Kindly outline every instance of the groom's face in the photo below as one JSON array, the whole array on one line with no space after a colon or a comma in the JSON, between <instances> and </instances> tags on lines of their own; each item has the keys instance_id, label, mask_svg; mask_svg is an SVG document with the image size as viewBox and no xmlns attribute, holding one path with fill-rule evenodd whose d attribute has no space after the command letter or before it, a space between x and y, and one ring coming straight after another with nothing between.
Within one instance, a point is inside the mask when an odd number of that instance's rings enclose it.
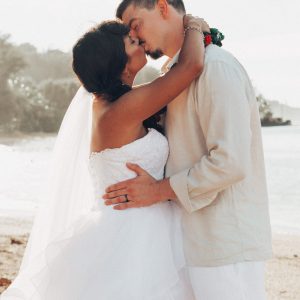
<instances>
[{"instance_id":1,"label":"groom's face","mask_svg":"<svg viewBox=\"0 0 300 300\"><path fill-rule=\"evenodd\" d=\"M164 30L167 25L165 20L163 19L159 10L156 6L152 9L148 9L139 7L135 7L134 5L130 5L124 12L122 16L123 22L132 28L130 33L132 37L137 37L144 48L147 55L150 55L152 58L157 59L163 55L163 34Z\"/></svg>"}]
</instances>

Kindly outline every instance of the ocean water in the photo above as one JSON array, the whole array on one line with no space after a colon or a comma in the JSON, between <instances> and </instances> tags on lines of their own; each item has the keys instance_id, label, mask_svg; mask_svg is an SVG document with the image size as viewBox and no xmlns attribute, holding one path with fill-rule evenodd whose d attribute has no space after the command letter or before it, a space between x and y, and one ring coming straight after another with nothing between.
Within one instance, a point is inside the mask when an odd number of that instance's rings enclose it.
<instances>
[{"instance_id":1,"label":"ocean water","mask_svg":"<svg viewBox=\"0 0 300 300\"><path fill-rule=\"evenodd\" d=\"M0 217L2 216L20 219L32 219L43 196L43 189L47 176L47 168L56 136L42 135L41 136L14 138L0 138ZM284 126L278 127L262 128L267 178L269 195L270 213L272 228L274 233L281 233L300 234L300 126Z\"/></svg>"},{"instance_id":2,"label":"ocean water","mask_svg":"<svg viewBox=\"0 0 300 300\"><path fill-rule=\"evenodd\" d=\"M46 182L48 165L51 155L55 140L55 136L47 135L17 138L0 138L0 217L4 216L18 218L32 219L43 196L43 187Z\"/></svg>"},{"instance_id":3,"label":"ocean water","mask_svg":"<svg viewBox=\"0 0 300 300\"><path fill-rule=\"evenodd\" d=\"M267 180L270 203L270 213L272 228L274 232L296 234L300 234L300 126L281 126L279 127L275 127L263 128L263 139L265 158Z\"/></svg>"}]
</instances>

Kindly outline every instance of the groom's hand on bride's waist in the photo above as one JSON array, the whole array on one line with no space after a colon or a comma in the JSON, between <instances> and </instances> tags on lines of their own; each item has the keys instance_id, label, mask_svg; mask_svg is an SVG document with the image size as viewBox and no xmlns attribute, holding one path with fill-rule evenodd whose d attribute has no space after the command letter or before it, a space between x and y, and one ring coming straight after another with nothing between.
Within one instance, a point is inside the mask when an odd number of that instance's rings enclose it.
<instances>
[{"instance_id":1,"label":"groom's hand on bride's waist","mask_svg":"<svg viewBox=\"0 0 300 300\"><path fill-rule=\"evenodd\" d=\"M105 191L107 193L103 197L106 205L114 205L114 209L119 210L125 210L123 209L142 207L149 206L156 203L170 199L175 199L176 197L169 183L169 179L157 180L154 178L147 172L139 166L137 164L127 163L127 167L138 175L134 178L107 187Z\"/></svg>"}]
</instances>

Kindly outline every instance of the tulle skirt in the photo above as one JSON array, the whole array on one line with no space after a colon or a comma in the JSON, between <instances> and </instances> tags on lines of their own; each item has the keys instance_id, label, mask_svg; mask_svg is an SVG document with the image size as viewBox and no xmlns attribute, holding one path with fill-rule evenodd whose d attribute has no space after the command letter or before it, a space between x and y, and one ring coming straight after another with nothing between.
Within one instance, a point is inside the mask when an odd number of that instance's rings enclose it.
<instances>
[{"instance_id":1,"label":"tulle skirt","mask_svg":"<svg viewBox=\"0 0 300 300\"><path fill-rule=\"evenodd\" d=\"M31 265L21 271L11 285L0 298L2 300L22 299L39 300L168 300L192 300L193 298L189 281L185 273L185 262L182 248L180 210L175 203L169 201L144 208L136 208L123 211L117 211L109 207L102 206L77 219L68 230L60 234Z\"/></svg>"}]
</instances>

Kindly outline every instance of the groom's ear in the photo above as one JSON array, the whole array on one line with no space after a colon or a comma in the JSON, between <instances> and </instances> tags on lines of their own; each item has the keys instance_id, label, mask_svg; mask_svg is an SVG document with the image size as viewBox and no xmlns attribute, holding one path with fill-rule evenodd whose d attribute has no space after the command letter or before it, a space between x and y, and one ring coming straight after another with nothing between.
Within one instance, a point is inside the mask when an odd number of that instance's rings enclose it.
<instances>
[{"instance_id":1,"label":"groom's ear","mask_svg":"<svg viewBox=\"0 0 300 300\"><path fill-rule=\"evenodd\" d=\"M169 9L169 5L167 1L168 0L158 0L156 5L160 12L161 16L165 19L168 17Z\"/></svg>"}]
</instances>

